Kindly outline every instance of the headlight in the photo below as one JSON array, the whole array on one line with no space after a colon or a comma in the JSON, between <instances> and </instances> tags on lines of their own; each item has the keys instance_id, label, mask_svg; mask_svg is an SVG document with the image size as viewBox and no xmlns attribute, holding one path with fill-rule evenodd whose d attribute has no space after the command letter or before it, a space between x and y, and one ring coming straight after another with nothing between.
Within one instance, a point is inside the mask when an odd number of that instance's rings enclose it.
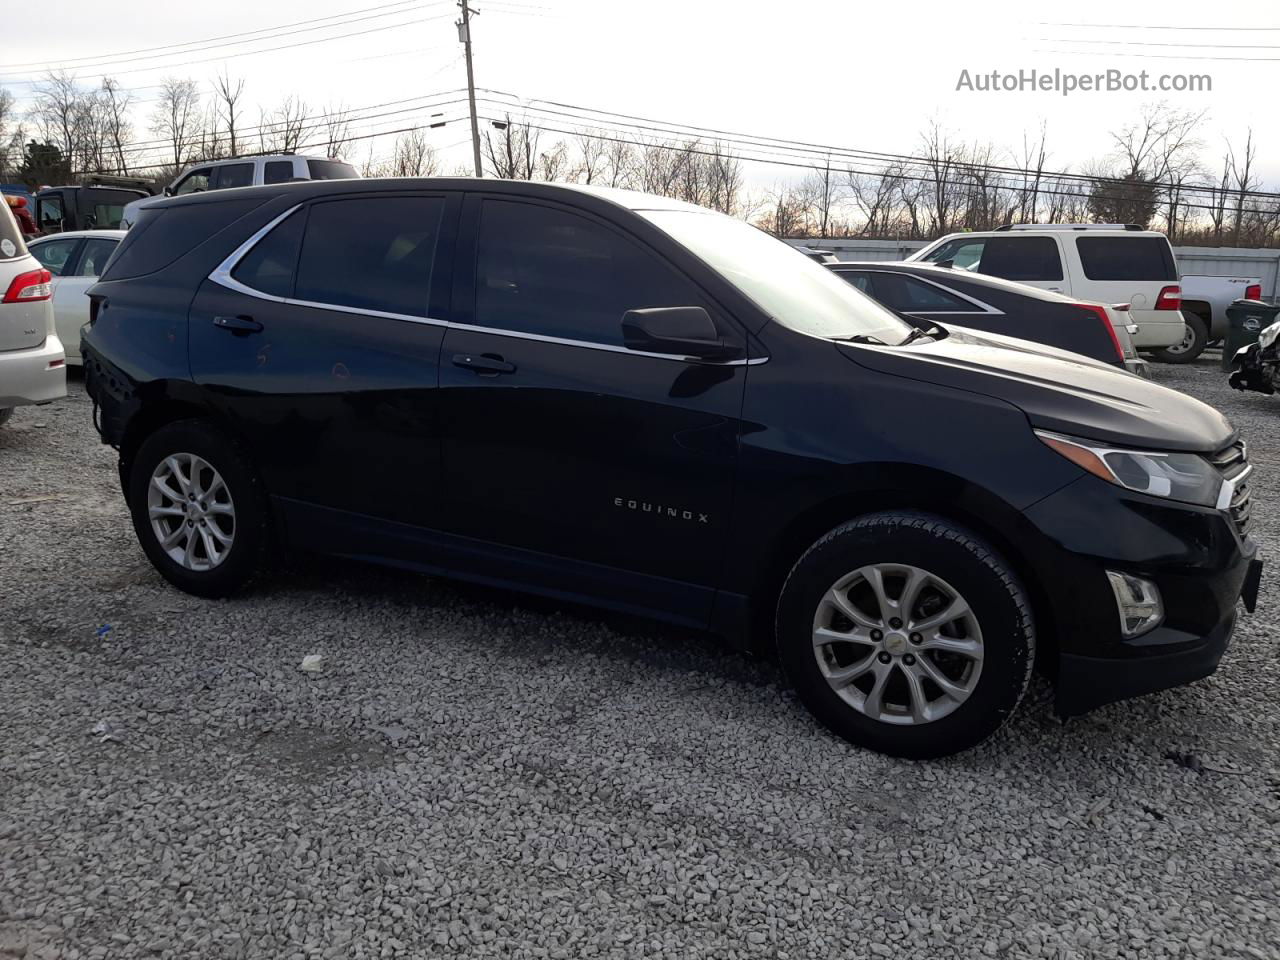
<instances>
[{"instance_id":1,"label":"headlight","mask_svg":"<svg viewBox=\"0 0 1280 960\"><path fill-rule=\"evenodd\" d=\"M1210 507L1217 506L1223 483L1221 473L1200 455L1185 453L1151 452L1105 447L1047 432L1036 431L1036 435L1047 445L1083 469L1102 479L1134 491L1156 496Z\"/></svg>"}]
</instances>

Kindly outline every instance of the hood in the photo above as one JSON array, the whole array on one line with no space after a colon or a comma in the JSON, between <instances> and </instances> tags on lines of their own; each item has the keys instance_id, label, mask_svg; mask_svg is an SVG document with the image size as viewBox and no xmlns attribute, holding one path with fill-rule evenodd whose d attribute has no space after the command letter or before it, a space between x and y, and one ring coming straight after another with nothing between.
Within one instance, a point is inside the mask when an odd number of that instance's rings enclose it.
<instances>
[{"instance_id":1,"label":"hood","mask_svg":"<svg viewBox=\"0 0 1280 960\"><path fill-rule=\"evenodd\" d=\"M1215 409L1187 395L1078 354L1008 337L952 328L949 337L930 343L921 341L902 347L838 343L839 350L855 363L891 375L911 378L997 398L1019 407L1035 427L1118 446L1174 451L1215 452L1232 441L1235 432L1226 418Z\"/></svg>"}]
</instances>

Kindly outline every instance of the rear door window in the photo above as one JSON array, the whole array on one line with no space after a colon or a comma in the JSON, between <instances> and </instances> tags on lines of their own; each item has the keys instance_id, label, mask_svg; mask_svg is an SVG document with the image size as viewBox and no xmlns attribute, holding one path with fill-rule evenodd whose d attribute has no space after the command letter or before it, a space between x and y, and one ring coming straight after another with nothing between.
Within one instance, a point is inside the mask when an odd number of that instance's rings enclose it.
<instances>
[{"instance_id":1,"label":"rear door window","mask_svg":"<svg viewBox=\"0 0 1280 960\"><path fill-rule=\"evenodd\" d=\"M889 272L879 272L874 276L875 297L887 306L902 312L975 312L974 305L933 285L913 277Z\"/></svg>"},{"instance_id":2,"label":"rear door window","mask_svg":"<svg viewBox=\"0 0 1280 960\"><path fill-rule=\"evenodd\" d=\"M298 264L294 296L300 300L420 317L425 316L444 200L440 197L357 197L321 202L311 205Z\"/></svg>"},{"instance_id":3,"label":"rear door window","mask_svg":"<svg viewBox=\"0 0 1280 960\"><path fill-rule=\"evenodd\" d=\"M872 287L872 283L869 273L840 270L835 272L841 277L862 292L874 297Z\"/></svg>"},{"instance_id":4,"label":"rear door window","mask_svg":"<svg viewBox=\"0 0 1280 960\"><path fill-rule=\"evenodd\" d=\"M254 166L252 162L245 163L225 164L214 168L211 189L226 189L253 185L254 177Z\"/></svg>"},{"instance_id":5,"label":"rear door window","mask_svg":"<svg viewBox=\"0 0 1280 960\"><path fill-rule=\"evenodd\" d=\"M118 245L118 241L114 239L100 238L87 238L76 262L73 271L70 275L84 277L96 277L101 274L107 262Z\"/></svg>"},{"instance_id":6,"label":"rear door window","mask_svg":"<svg viewBox=\"0 0 1280 960\"><path fill-rule=\"evenodd\" d=\"M284 298L292 297L296 265L307 217L305 211L295 211L260 240L240 261L231 273L234 279L257 291L273 296Z\"/></svg>"},{"instance_id":7,"label":"rear door window","mask_svg":"<svg viewBox=\"0 0 1280 960\"><path fill-rule=\"evenodd\" d=\"M1175 282L1179 279L1175 260L1168 241L1162 237L1078 236L1076 242L1084 273L1089 280L1106 281L1144 281Z\"/></svg>"},{"instance_id":8,"label":"rear door window","mask_svg":"<svg viewBox=\"0 0 1280 960\"><path fill-rule=\"evenodd\" d=\"M81 241L75 238L52 240L33 245L29 250L39 262L55 276L61 276L72 257L76 248Z\"/></svg>"},{"instance_id":9,"label":"rear door window","mask_svg":"<svg viewBox=\"0 0 1280 960\"><path fill-rule=\"evenodd\" d=\"M1063 279L1062 264L1056 240L1051 237L1019 236L990 237L986 242L978 271L984 274L1016 281L1054 281Z\"/></svg>"},{"instance_id":10,"label":"rear door window","mask_svg":"<svg viewBox=\"0 0 1280 960\"><path fill-rule=\"evenodd\" d=\"M264 167L264 183L271 184L287 182L294 178L294 168L293 161L268 161Z\"/></svg>"}]
</instances>

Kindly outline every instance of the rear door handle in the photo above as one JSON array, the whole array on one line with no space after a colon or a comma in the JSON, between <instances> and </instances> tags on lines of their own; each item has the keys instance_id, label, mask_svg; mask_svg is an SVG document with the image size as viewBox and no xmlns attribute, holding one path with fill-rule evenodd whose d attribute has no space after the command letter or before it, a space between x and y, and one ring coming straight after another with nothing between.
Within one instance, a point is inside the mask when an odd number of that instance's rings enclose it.
<instances>
[{"instance_id":1,"label":"rear door handle","mask_svg":"<svg viewBox=\"0 0 1280 960\"><path fill-rule=\"evenodd\" d=\"M455 354L452 359L452 363L456 366L472 370L483 376L493 376L514 373L517 369L515 364L506 361L500 356L492 354L475 355L471 354Z\"/></svg>"},{"instance_id":2,"label":"rear door handle","mask_svg":"<svg viewBox=\"0 0 1280 960\"><path fill-rule=\"evenodd\" d=\"M259 332L264 329L263 324L250 317L241 315L242 316L214 316L213 325L219 328L242 333Z\"/></svg>"}]
</instances>

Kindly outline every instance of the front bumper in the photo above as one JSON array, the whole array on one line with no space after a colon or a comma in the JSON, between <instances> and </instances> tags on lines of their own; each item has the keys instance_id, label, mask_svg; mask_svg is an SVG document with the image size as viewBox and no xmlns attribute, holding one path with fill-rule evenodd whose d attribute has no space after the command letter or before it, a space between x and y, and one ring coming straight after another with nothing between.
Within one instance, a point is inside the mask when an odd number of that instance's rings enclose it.
<instances>
[{"instance_id":1,"label":"front bumper","mask_svg":"<svg viewBox=\"0 0 1280 960\"><path fill-rule=\"evenodd\" d=\"M24 350L7 351L0 353L0 409L27 405L47 403L66 396L65 350L56 335L49 335L41 346Z\"/></svg>"},{"instance_id":2,"label":"front bumper","mask_svg":"<svg viewBox=\"0 0 1280 960\"><path fill-rule=\"evenodd\" d=\"M1050 671L1056 674L1056 708L1062 716L1078 715L1107 703L1184 684L1212 674L1228 646L1242 597L1250 611L1256 601L1262 565L1255 542L1239 533L1226 512L1171 502L1129 492L1091 476L1083 477L1030 508L1026 515L1048 542L1037 563L1050 623L1045 625L1057 654ZM1155 582L1164 601L1164 619L1158 627L1136 638L1123 638L1115 596L1107 581L1106 570L1123 571Z\"/></svg>"}]
</instances>

